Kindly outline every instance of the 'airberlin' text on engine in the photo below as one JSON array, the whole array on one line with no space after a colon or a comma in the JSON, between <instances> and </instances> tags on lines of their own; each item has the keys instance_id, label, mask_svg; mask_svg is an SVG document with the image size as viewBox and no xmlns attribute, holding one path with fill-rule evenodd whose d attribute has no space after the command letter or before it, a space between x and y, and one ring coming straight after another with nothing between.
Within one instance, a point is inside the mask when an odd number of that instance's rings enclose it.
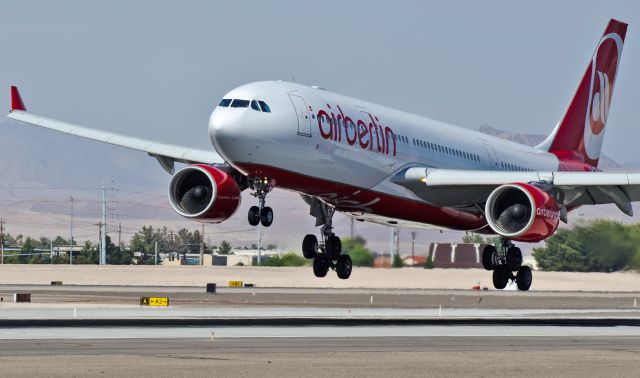
<instances>
[{"instance_id":1,"label":"'airberlin' text on engine","mask_svg":"<svg viewBox=\"0 0 640 378\"><path fill-rule=\"evenodd\" d=\"M381 125L378 117L366 112L361 112L365 119L356 119L344 114L340 106L336 105L338 112L337 116L327 103L328 111L322 109L318 111L317 118L320 135L325 139L341 142L344 134L345 141L350 145L359 145L362 149L366 149L380 153L395 156L396 154L396 138L394 132L390 127Z\"/></svg>"}]
</instances>

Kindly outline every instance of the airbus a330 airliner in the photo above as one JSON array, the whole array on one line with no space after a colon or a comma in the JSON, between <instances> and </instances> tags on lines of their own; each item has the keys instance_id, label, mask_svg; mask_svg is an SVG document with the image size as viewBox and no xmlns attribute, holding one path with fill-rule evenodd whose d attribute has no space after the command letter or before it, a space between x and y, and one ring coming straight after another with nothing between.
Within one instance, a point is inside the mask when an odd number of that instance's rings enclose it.
<instances>
[{"instance_id":1,"label":"airbus a330 airliner","mask_svg":"<svg viewBox=\"0 0 640 378\"><path fill-rule=\"evenodd\" d=\"M273 210L265 205L269 192L275 187L297 192L309 206L320 236L306 235L302 243L303 256L313 260L314 275L324 277L332 268L342 280L350 276L352 268L350 256L342 254L340 238L332 232L332 218L336 210L358 220L409 227L434 227L500 235L502 247L486 246L482 253L483 267L493 271L493 285L501 290L513 279L520 290L529 290L532 280L531 268L522 265L522 253L512 242L538 242L554 234L560 221L567 222L569 212L583 205L614 203L625 214L632 215L631 202L640 200L640 174L599 172L597 166L627 27L625 23L611 20L599 42L566 112L546 140L536 147L530 147L331 92L321 88L280 81L257 82L244 85L227 93L214 109L209 120L208 132L215 151L202 150L125 136L58 121L28 112L16 87L11 87L11 110L9 118L53 130L146 152L157 159L163 168L173 175L169 187L169 201L174 210L183 217L205 222L219 223L231 217L240 205L241 191L249 188L258 201L248 212L249 224L268 227L274 219ZM174 173L174 162L188 163L186 167Z\"/></svg>"}]
</instances>

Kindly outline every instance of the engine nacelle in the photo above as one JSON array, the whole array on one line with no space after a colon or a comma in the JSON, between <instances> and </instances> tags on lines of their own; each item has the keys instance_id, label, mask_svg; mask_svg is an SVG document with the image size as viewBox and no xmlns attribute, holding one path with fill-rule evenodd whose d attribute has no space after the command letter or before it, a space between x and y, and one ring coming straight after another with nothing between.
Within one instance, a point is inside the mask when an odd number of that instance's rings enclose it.
<instances>
[{"instance_id":1,"label":"engine nacelle","mask_svg":"<svg viewBox=\"0 0 640 378\"><path fill-rule=\"evenodd\" d=\"M239 207L241 199L241 191L235 180L226 172L211 166L200 164L195 164L184 168L174 174L169 185L169 197L171 205L175 211L183 217L207 222L218 223L230 218Z\"/></svg>"},{"instance_id":2,"label":"engine nacelle","mask_svg":"<svg viewBox=\"0 0 640 378\"><path fill-rule=\"evenodd\" d=\"M515 183L499 186L490 194L486 203L485 214L488 224L495 233L512 240L530 242L537 242L545 239L553 234L558 226L560 218L560 210L555 200L549 194L530 184Z\"/></svg>"}]
</instances>

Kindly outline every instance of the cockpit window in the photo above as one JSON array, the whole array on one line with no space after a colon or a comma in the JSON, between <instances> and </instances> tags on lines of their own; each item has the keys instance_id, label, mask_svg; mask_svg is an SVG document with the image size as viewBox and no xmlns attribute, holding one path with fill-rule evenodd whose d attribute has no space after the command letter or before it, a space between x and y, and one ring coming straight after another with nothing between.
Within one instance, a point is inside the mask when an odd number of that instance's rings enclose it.
<instances>
[{"instance_id":1,"label":"cockpit window","mask_svg":"<svg viewBox=\"0 0 640 378\"><path fill-rule=\"evenodd\" d=\"M270 109L270 107L263 101L258 101L261 107L263 112L271 112Z\"/></svg>"},{"instance_id":2,"label":"cockpit window","mask_svg":"<svg viewBox=\"0 0 640 378\"><path fill-rule=\"evenodd\" d=\"M256 100L252 100L251 103L251 107L252 109L257 111L261 111Z\"/></svg>"},{"instance_id":3,"label":"cockpit window","mask_svg":"<svg viewBox=\"0 0 640 378\"><path fill-rule=\"evenodd\" d=\"M234 99L231 105L232 108L245 108L249 106L250 101L248 100Z\"/></svg>"},{"instance_id":4,"label":"cockpit window","mask_svg":"<svg viewBox=\"0 0 640 378\"><path fill-rule=\"evenodd\" d=\"M219 106L223 107L227 107L231 104L232 100L230 99L222 99L219 104Z\"/></svg>"}]
</instances>

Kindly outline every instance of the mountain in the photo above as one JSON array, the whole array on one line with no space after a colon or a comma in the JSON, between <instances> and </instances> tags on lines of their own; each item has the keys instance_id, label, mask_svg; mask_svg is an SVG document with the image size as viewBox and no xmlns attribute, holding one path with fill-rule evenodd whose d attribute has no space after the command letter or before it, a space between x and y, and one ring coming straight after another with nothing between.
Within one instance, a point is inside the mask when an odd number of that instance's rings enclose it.
<instances>
[{"instance_id":1,"label":"mountain","mask_svg":"<svg viewBox=\"0 0 640 378\"><path fill-rule=\"evenodd\" d=\"M541 143L546 137L545 135L531 134L514 133L504 130L498 129L488 125L483 125L478 128L477 131L493 136L512 141L529 146L535 146ZM640 168L640 163L634 162L625 163L624 165L616 162L602 153L597 167L605 171L612 171L621 170L627 168Z\"/></svg>"}]
</instances>

